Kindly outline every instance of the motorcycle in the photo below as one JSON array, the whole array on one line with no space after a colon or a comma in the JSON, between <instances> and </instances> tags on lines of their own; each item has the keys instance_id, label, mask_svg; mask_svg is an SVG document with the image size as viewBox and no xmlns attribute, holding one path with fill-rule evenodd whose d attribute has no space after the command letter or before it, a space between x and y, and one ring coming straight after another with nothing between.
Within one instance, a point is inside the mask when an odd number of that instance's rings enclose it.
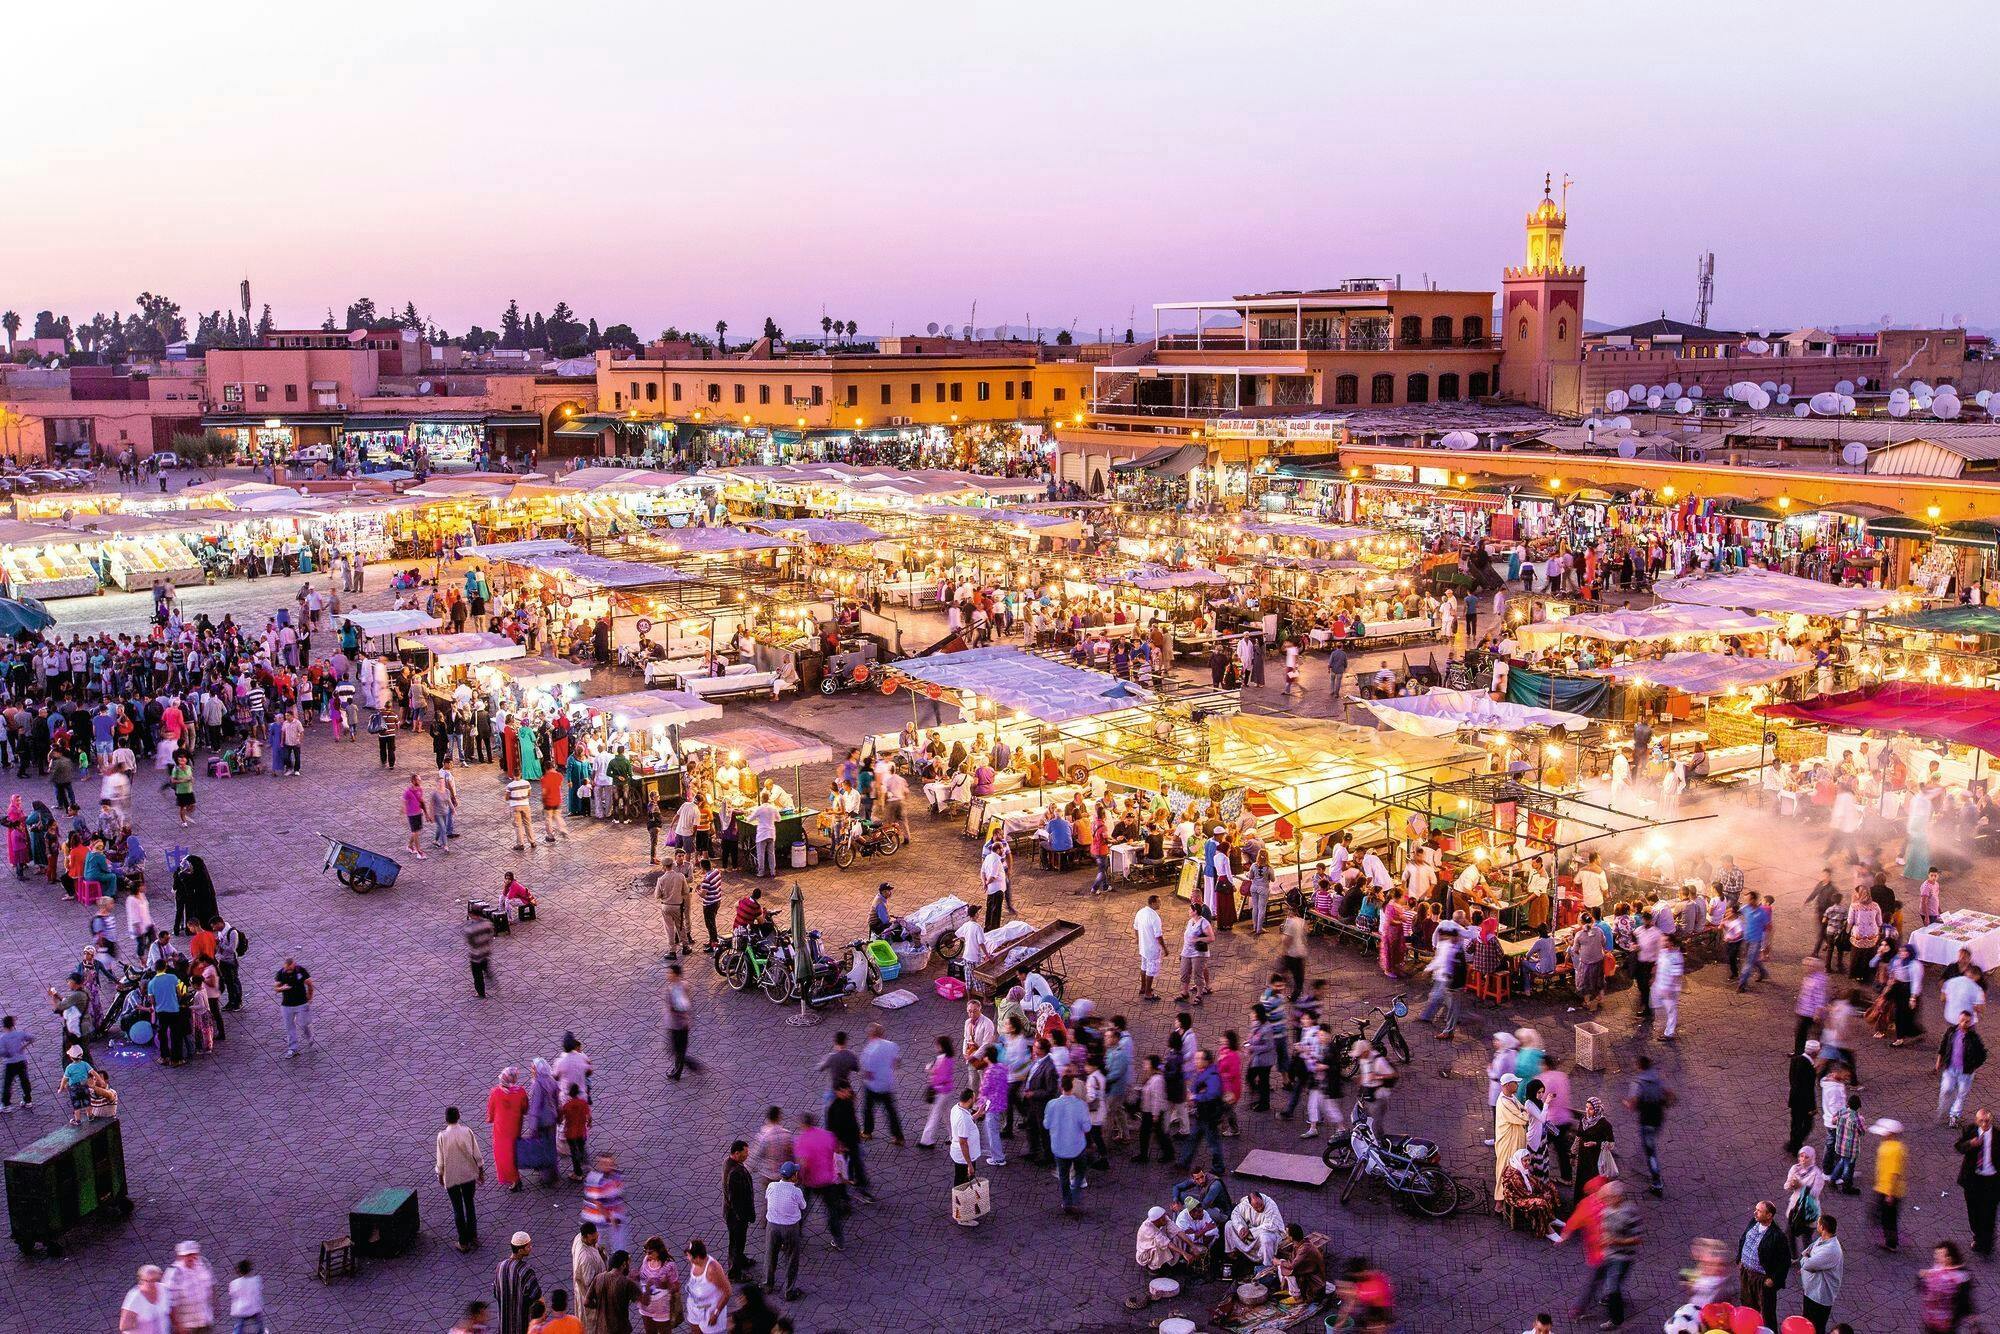
<instances>
[{"instance_id":1,"label":"motorcycle","mask_svg":"<svg viewBox=\"0 0 2000 1334\"><path fill-rule=\"evenodd\" d=\"M903 846L901 836L893 825L882 823L846 821L833 834L832 856L836 866L843 870L849 869L861 857L873 856L890 857Z\"/></svg>"},{"instance_id":2,"label":"motorcycle","mask_svg":"<svg viewBox=\"0 0 2000 1334\"><path fill-rule=\"evenodd\" d=\"M1353 1105L1349 1126L1335 1130L1330 1136L1322 1155L1324 1164L1338 1173L1351 1171L1357 1159L1352 1138L1353 1127L1365 1124L1373 1126L1365 1104L1357 1100ZM1393 1151L1417 1159L1436 1162L1441 1151L1437 1141L1409 1135L1389 1135L1381 1139Z\"/></svg>"},{"instance_id":3,"label":"motorcycle","mask_svg":"<svg viewBox=\"0 0 2000 1334\"><path fill-rule=\"evenodd\" d=\"M114 993L97 1016L90 1036L94 1039L114 1035L121 1039L126 1037L135 1023L141 1020L152 1020L153 1008L146 989L147 975L143 970L129 964L123 966L122 974L118 977Z\"/></svg>"},{"instance_id":4,"label":"motorcycle","mask_svg":"<svg viewBox=\"0 0 2000 1334\"><path fill-rule=\"evenodd\" d=\"M1355 1161L1339 1199L1346 1205L1358 1183L1365 1179L1380 1181L1387 1186L1396 1205L1425 1217L1442 1218L1450 1216L1458 1206L1458 1184L1435 1163L1436 1147L1432 1142L1404 1137L1379 1137L1371 1122L1357 1118L1348 1135Z\"/></svg>"}]
</instances>

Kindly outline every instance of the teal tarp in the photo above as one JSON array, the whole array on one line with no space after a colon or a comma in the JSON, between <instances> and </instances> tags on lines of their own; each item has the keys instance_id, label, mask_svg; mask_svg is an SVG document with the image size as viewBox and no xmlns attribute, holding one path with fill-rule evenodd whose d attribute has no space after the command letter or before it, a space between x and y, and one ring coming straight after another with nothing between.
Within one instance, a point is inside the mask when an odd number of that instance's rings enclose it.
<instances>
[{"instance_id":1,"label":"teal tarp","mask_svg":"<svg viewBox=\"0 0 2000 1334\"><path fill-rule=\"evenodd\" d=\"M1561 676L1514 667L1509 670L1507 680L1507 699L1511 702L1529 706L1561 710L1596 718L1614 716L1611 686L1604 678Z\"/></svg>"}]
</instances>

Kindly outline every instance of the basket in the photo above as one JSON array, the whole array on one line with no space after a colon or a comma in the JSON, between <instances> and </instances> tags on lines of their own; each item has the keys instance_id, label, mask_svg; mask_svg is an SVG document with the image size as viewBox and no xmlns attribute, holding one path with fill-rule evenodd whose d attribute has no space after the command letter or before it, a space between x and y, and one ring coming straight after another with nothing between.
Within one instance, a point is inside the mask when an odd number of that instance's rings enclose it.
<instances>
[{"instance_id":1,"label":"basket","mask_svg":"<svg viewBox=\"0 0 2000 1334\"><path fill-rule=\"evenodd\" d=\"M1575 1050L1574 1063L1578 1068L1591 1071L1602 1071L1609 1051L1609 1030L1605 1025L1593 1021L1574 1025Z\"/></svg>"},{"instance_id":2,"label":"basket","mask_svg":"<svg viewBox=\"0 0 2000 1334\"><path fill-rule=\"evenodd\" d=\"M964 999L967 993L966 984L959 978L946 974L934 980L933 985L934 992L942 999L949 1001L959 1001Z\"/></svg>"},{"instance_id":3,"label":"basket","mask_svg":"<svg viewBox=\"0 0 2000 1334\"><path fill-rule=\"evenodd\" d=\"M914 973L924 971L930 963L932 951L930 947L919 944L899 943L894 946L900 970Z\"/></svg>"}]
</instances>

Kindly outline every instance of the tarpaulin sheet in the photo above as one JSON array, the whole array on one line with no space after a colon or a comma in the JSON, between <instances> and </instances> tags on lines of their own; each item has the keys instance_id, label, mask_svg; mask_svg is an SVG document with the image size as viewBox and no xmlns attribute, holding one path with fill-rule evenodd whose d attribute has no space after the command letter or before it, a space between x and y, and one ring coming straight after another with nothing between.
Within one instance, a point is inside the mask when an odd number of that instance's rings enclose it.
<instances>
[{"instance_id":1,"label":"tarpaulin sheet","mask_svg":"<svg viewBox=\"0 0 2000 1334\"><path fill-rule=\"evenodd\" d=\"M1875 624L1895 628L1934 633L2000 635L2000 607L1957 605L1932 608L1914 613L1877 618Z\"/></svg>"},{"instance_id":2,"label":"tarpaulin sheet","mask_svg":"<svg viewBox=\"0 0 2000 1334\"><path fill-rule=\"evenodd\" d=\"M1611 642L1644 642L1702 635L1745 636L1781 628L1779 621L1714 606L1663 604L1646 610L1622 609L1610 612L1577 614L1558 621L1529 623L1515 633L1519 639L1588 638Z\"/></svg>"},{"instance_id":3,"label":"tarpaulin sheet","mask_svg":"<svg viewBox=\"0 0 2000 1334\"><path fill-rule=\"evenodd\" d=\"M1892 732L1976 747L1990 754L2000 755L2000 691L1902 681L1893 681L1849 691L1815 697L1801 702L1763 705L1755 710L1761 715L1866 731Z\"/></svg>"},{"instance_id":4,"label":"tarpaulin sheet","mask_svg":"<svg viewBox=\"0 0 2000 1334\"><path fill-rule=\"evenodd\" d=\"M1611 716L1611 687L1605 679L1594 677L1557 676L1516 666L1510 668L1507 677L1507 700L1518 704L1555 709L1596 718Z\"/></svg>"},{"instance_id":5,"label":"tarpaulin sheet","mask_svg":"<svg viewBox=\"0 0 2000 1334\"><path fill-rule=\"evenodd\" d=\"M1658 583L1654 592L1665 601L1760 611L1835 616L1887 608L1895 599L1895 594L1886 590L1834 585L1762 569L1747 568L1712 574L1694 574Z\"/></svg>"},{"instance_id":6,"label":"tarpaulin sheet","mask_svg":"<svg viewBox=\"0 0 2000 1334\"><path fill-rule=\"evenodd\" d=\"M1575 732L1591 722L1585 715L1511 701L1496 701L1483 691L1436 689L1420 695L1362 701L1365 707L1386 725L1401 732L1425 736L1442 736L1461 729L1512 731L1531 726L1561 727Z\"/></svg>"},{"instance_id":7,"label":"tarpaulin sheet","mask_svg":"<svg viewBox=\"0 0 2000 1334\"><path fill-rule=\"evenodd\" d=\"M1692 652L1666 654L1662 659L1624 663L1589 669L1596 674L1640 685L1675 689L1691 695L1708 695L1768 684L1815 669L1811 659L1795 661Z\"/></svg>"}]
</instances>

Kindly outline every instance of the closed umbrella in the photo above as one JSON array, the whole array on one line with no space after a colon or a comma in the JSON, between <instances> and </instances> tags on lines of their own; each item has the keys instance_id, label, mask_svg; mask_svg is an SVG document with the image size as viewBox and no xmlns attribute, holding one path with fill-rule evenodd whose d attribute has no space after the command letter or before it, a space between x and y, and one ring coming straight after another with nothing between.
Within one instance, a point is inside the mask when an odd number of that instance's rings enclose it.
<instances>
[{"instance_id":1,"label":"closed umbrella","mask_svg":"<svg viewBox=\"0 0 2000 1334\"><path fill-rule=\"evenodd\" d=\"M50 628L55 624L55 619L42 602L32 598L0 598L0 634L19 635L34 633Z\"/></svg>"},{"instance_id":2,"label":"closed umbrella","mask_svg":"<svg viewBox=\"0 0 2000 1334\"><path fill-rule=\"evenodd\" d=\"M811 946L806 920L803 890L795 878L791 891L789 902L791 917L790 929L794 954L794 983L800 999L799 1013L787 1019L788 1024L799 1026L817 1024L820 1018L808 1005L808 994L813 983L812 975L813 969Z\"/></svg>"}]
</instances>

